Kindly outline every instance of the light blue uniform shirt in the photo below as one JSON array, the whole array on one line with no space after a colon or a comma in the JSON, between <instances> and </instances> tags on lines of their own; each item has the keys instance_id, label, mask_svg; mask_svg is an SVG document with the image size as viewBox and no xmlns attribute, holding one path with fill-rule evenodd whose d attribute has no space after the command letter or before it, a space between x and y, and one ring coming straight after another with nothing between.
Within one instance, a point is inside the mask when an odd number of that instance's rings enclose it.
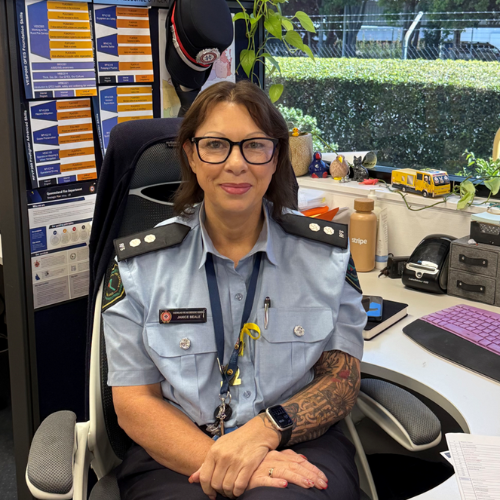
<instances>
[{"instance_id":1,"label":"light blue uniform shirt","mask_svg":"<svg viewBox=\"0 0 500 500\"><path fill-rule=\"evenodd\" d=\"M215 336L204 264L207 252L213 253L224 321L225 347L224 365L228 361L239 333L248 284L256 252L264 252L253 306L249 321L260 325L261 339L253 340L246 336L244 354L239 360L241 385L231 386L233 415L225 427L242 425L268 406L282 403L305 387L314 378L313 367L324 351L341 350L361 360L363 348L362 331L366 322L366 314L361 303L361 294L344 280L350 255L348 250L288 234L270 217L264 203L265 221L262 231L253 249L234 267L234 262L218 253L203 225L204 217L203 205L198 206L191 218L172 218L160 225L176 222L190 226L191 230L180 245L149 253L120 262L119 269L126 294L125 298L108 308L103 315L109 369L107 382L111 386L127 386L160 383L164 397L178 407L200 426L214 421L214 409L220 404L221 375L218 369ZM159 310L207 308L207 323L159 323ZM267 296L271 299L268 328L264 329L264 301ZM189 349L181 348L183 339L189 339Z\"/></svg>"}]
</instances>

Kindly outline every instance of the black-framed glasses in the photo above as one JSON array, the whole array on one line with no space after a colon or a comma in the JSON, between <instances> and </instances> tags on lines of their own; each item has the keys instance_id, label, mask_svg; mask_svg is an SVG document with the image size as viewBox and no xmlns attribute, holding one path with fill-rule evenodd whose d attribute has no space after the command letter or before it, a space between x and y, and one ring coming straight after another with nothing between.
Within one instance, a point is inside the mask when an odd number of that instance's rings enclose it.
<instances>
[{"instance_id":1,"label":"black-framed glasses","mask_svg":"<svg viewBox=\"0 0 500 500\"><path fill-rule=\"evenodd\" d=\"M201 161L212 164L217 164L224 163L229 157L234 146L238 146L243 157L247 163L255 165L261 165L270 162L274 155L278 143L278 139L256 137L235 142L225 138L215 137L193 137L190 141L196 145L198 155Z\"/></svg>"}]
</instances>

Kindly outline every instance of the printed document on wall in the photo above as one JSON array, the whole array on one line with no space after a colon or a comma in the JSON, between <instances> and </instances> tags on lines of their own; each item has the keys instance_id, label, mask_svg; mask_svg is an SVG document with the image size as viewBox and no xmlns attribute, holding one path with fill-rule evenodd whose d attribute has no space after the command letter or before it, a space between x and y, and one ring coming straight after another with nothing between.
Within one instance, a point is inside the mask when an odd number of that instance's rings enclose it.
<instances>
[{"instance_id":1,"label":"printed document on wall","mask_svg":"<svg viewBox=\"0 0 500 500\"><path fill-rule=\"evenodd\" d=\"M24 85L27 99L43 99L67 97L79 97L96 95L96 78L93 54L93 46L91 28L91 11L87 2L78 1L16 0L19 42Z\"/></svg>"},{"instance_id":2,"label":"printed document on wall","mask_svg":"<svg viewBox=\"0 0 500 500\"><path fill-rule=\"evenodd\" d=\"M180 101L173 86L171 77L166 67L165 60L166 38L165 23L170 10L164 9L159 9L158 14L159 36L159 58L161 89L161 117L166 118L177 117L180 109ZM221 55L214 63L208 79L202 89L203 90L216 83L223 81L235 82L235 44L234 39L232 43Z\"/></svg>"},{"instance_id":3,"label":"printed document on wall","mask_svg":"<svg viewBox=\"0 0 500 500\"><path fill-rule=\"evenodd\" d=\"M99 87L99 93L100 123L101 127L102 147L104 154L108 146L111 129L117 124L127 121L153 118L153 106L152 87L147 85L145 86L119 86Z\"/></svg>"},{"instance_id":4,"label":"printed document on wall","mask_svg":"<svg viewBox=\"0 0 500 500\"><path fill-rule=\"evenodd\" d=\"M28 107L23 110L25 130L25 141L32 184L32 188L96 179L97 175L90 99L39 101L30 101Z\"/></svg>"},{"instance_id":5,"label":"printed document on wall","mask_svg":"<svg viewBox=\"0 0 500 500\"><path fill-rule=\"evenodd\" d=\"M135 8L129 7L105 6L94 5L98 76L100 84L154 82L152 53L149 20L149 9L139 7Z\"/></svg>"},{"instance_id":6,"label":"printed document on wall","mask_svg":"<svg viewBox=\"0 0 500 500\"><path fill-rule=\"evenodd\" d=\"M35 309L55 304L87 295L89 284L89 254L88 245L95 204L95 182L88 182L73 185L44 188L28 192L29 203L28 209L34 302Z\"/></svg>"}]
</instances>

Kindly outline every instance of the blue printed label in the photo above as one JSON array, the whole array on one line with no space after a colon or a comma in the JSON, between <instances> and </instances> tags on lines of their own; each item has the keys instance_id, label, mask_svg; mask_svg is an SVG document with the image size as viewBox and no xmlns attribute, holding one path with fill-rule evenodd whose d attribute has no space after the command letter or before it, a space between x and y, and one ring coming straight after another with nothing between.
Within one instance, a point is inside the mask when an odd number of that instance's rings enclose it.
<instances>
[{"instance_id":1,"label":"blue printed label","mask_svg":"<svg viewBox=\"0 0 500 500\"><path fill-rule=\"evenodd\" d=\"M118 50L117 35L113 34L105 37L97 38L97 51L104 53L118 57Z\"/></svg>"},{"instance_id":2,"label":"blue printed label","mask_svg":"<svg viewBox=\"0 0 500 500\"><path fill-rule=\"evenodd\" d=\"M37 170L38 176L39 178L43 177L59 175L60 173L60 164L50 164L52 165L47 165L37 166Z\"/></svg>"},{"instance_id":3,"label":"blue printed label","mask_svg":"<svg viewBox=\"0 0 500 500\"><path fill-rule=\"evenodd\" d=\"M119 71L119 65L118 61L114 61L112 62L109 61L105 62L99 62L98 64L99 72L115 71Z\"/></svg>"},{"instance_id":4,"label":"blue printed label","mask_svg":"<svg viewBox=\"0 0 500 500\"><path fill-rule=\"evenodd\" d=\"M101 110L110 112L117 113L117 91L116 87L111 87L100 92L100 104Z\"/></svg>"},{"instance_id":5,"label":"blue printed label","mask_svg":"<svg viewBox=\"0 0 500 500\"><path fill-rule=\"evenodd\" d=\"M61 90L59 91L55 91L55 96L56 98L63 97L73 97L75 96L75 92L72 90Z\"/></svg>"},{"instance_id":6,"label":"blue printed label","mask_svg":"<svg viewBox=\"0 0 500 500\"><path fill-rule=\"evenodd\" d=\"M33 137L35 145L36 144L53 145L59 145L58 136L58 126L54 126L48 128L36 131L33 132Z\"/></svg>"},{"instance_id":7,"label":"blue printed label","mask_svg":"<svg viewBox=\"0 0 500 500\"><path fill-rule=\"evenodd\" d=\"M43 80L72 79L77 79L94 78L95 75L93 71L59 71L55 72L33 72L33 80Z\"/></svg>"},{"instance_id":8,"label":"blue printed label","mask_svg":"<svg viewBox=\"0 0 500 500\"><path fill-rule=\"evenodd\" d=\"M47 2L39 2L28 6L29 22L29 26L30 48L32 53L50 60L50 46L48 22L48 13Z\"/></svg>"},{"instance_id":9,"label":"blue printed label","mask_svg":"<svg viewBox=\"0 0 500 500\"><path fill-rule=\"evenodd\" d=\"M47 250L47 240L46 229L47 228L43 227L38 228L30 229L30 241L31 253Z\"/></svg>"},{"instance_id":10,"label":"blue printed label","mask_svg":"<svg viewBox=\"0 0 500 500\"><path fill-rule=\"evenodd\" d=\"M67 183L76 182L76 175L72 175L74 176L70 176L60 177L58 179L58 184L63 184Z\"/></svg>"},{"instance_id":11,"label":"blue printed label","mask_svg":"<svg viewBox=\"0 0 500 500\"><path fill-rule=\"evenodd\" d=\"M112 28L116 28L116 19L117 21L116 7L110 7L106 8L95 10L95 22Z\"/></svg>"},{"instance_id":12,"label":"blue printed label","mask_svg":"<svg viewBox=\"0 0 500 500\"><path fill-rule=\"evenodd\" d=\"M59 150L46 150L42 151L36 151L35 154L35 159L37 163L51 162L60 160L59 159Z\"/></svg>"},{"instance_id":13,"label":"blue printed label","mask_svg":"<svg viewBox=\"0 0 500 500\"><path fill-rule=\"evenodd\" d=\"M134 76L132 75L121 75L119 76L118 77L118 82L121 83L134 83Z\"/></svg>"},{"instance_id":14,"label":"blue printed label","mask_svg":"<svg viewBox=\"0 0 500 500\"><path fill-rule=\"evenodd\" d=\"M53 121L57 121L57 116L56 101L51 101L46 103L45 103L31 107L31 115L32 119L36 119Z\"/></svg>"},{"instance_id":15,"label":"blue printed label","mask_svg":"<svg viewBox=\"0 0 500 500\"><path fill-rule=\"evenodd\" d=\"M95 80L73 80L69 81L61 81L39 82L34 82L34 88L39 89L47 89L52 88L56 89L61 88L86 88L95 87Z\"/></svg>"},{"instance_id":16,"label":"blue printed label","mask_svg":"<svg viewBox=\"0 0 500 500\"><path fill-rule=\"evenodd\" d=\"M110 119L102 121L102 130L103 134L104 148L107 149L109 142L110 135L111 129L118 123L118 119L119 118L115 117Z\"/></svg>"},{"instance_id":17,"label":"blue printed label","mask_svg":"<svg viewBox=\"0 0 500 500\"><path fill-rule=\"evenodd\" d=\"M46 62L40 63L36 62L32 63L32 70L35 71L64 70L94 70L94 62L53 62L44 63Z\"/></svg>"}]
</instances>

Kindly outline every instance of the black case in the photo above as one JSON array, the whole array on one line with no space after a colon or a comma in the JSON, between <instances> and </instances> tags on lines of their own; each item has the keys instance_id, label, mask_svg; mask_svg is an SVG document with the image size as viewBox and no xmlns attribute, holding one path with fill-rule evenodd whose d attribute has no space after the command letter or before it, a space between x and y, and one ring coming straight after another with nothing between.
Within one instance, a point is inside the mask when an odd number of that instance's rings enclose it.
<instances>
[{"instance_id":1,"label":"black case","mask_svg":"<svg viewBox=\"0 0 500 500\"><path fill-rule=\"evenodd\" d=\"M488 244L489 245L500 246L500 226L475 221L471 221L470 237L478 243Z\"/></svg>"}]
</instances>

